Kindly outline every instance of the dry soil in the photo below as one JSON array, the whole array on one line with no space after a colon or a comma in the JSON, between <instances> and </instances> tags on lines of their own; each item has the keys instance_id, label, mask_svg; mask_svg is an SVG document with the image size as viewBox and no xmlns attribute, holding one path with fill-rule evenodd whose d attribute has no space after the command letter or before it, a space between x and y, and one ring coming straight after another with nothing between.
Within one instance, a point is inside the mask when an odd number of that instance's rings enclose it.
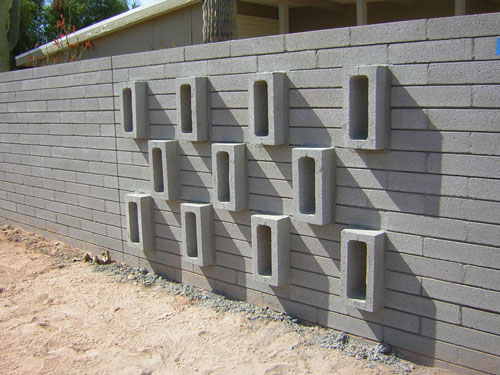
<instances>
[{"instance_id":1,"label":"dry soil","mask_svg":"<svg viewBox=\"0 0 500 375\"><path fill-rule=\"evenodd\" d=\"M313 345L285 323L266 319L250 319L244 313L222 312L206 307L190 298L172 293L157 283L147 287L129 277L125 283L123 275L96 271L95 266L72 258L82 258L81 252L56 241L52 241L8 226L1 226L0 232L0 374L7 374L193 374L387 374L401 373L401 368L411 369L413 365L396 367L356 359L339 350ZM428 375L451 374L447 371L415 366L411 373Z\"/></svg>"}]
</instances>

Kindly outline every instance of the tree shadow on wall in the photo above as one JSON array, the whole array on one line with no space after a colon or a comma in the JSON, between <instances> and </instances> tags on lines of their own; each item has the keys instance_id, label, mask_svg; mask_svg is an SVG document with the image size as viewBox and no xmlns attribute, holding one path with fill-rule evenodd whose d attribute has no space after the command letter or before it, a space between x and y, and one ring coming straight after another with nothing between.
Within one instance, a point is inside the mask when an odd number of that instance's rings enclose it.
<instances>
[{"instance_id":1,"label":"tree shadow on wall","mask_svg":"<svg viewBox=\"0 0 500 375\"><path fill-rule=\"evenodd\" d=\"M383 229L387 230L385 261L385 308L375 313L364 312L353 308L348 309L348 315L378 324L383 330L380 339L402 351L410 359L428 364L433 362L429 358L436 356L436 304L431 299L425 298L426 293L422 286L422 276L440 277L436 274L428 275L422 258L425 237L435 231L440 224L438 220L443 184L441 174L441 152L443 145L442 135L429 119L426 107L432 106L425 91L430 87L405 87L392 76L390 150L378 152L337 149L337 221L346 226L370 229Z\"/></svg>"}]
</instances>

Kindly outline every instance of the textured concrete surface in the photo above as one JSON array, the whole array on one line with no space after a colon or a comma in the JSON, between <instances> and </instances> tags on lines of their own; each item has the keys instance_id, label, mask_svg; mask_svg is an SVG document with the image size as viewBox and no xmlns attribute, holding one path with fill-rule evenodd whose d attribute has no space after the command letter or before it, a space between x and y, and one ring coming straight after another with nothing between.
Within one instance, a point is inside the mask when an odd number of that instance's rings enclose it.
<instances>
[{"instance_id":1,"label":"textured concrete surface","mask_svg":"<svg viewBox=\"0 0 500 375\"><path fill-rule=\"evenodd\" d=\"M333 179L335 170L334 156L334 152L333 148L292 148L292 172L294 192L293 195L294 207L294 211L293 215L296 220L300 220L310 224L323 225L329 224L332 220L333 206L335 194L334 190L335 184Z\"/></svg>"},{"instance_id":2,"label":"textured concrete surface","mask_svg":"<svg viewBox=\"0 0 500 375\"><path fill-rule=\"evenodd\" d=\"M209 129L210 121L207 85L207 77L189 77L185 78L178 78L176 81L176 98L177 120L176 136L178 140L201 141L205 141L209 139Z\"/></svg>"},{"instance_id":3,"label":"textured concrete surface","mask_svg":"<svg viewBox=\"0 0 500 375\"><path fill-rule=\"evenodd\" d=\"M481 15L364 26L215 44L219 52L178 48L133 55L85 61L0 74L0 216L4 220L92 250L110 249L114 257L135 266L146 267L176 280L219 291L233 297L261 303L303 319L390 344L414 359L428 364L434 361L465 373L488 372L500 367L500 337L493 318L500 313L500 293L496 281L500 271L499 192L498 128L499 56L495 55L500 14ZM389 120L389 142L384 150L357 150L344 143L344 99L343 68L388 64ZM342 298L341 232L347 228L363 228L386 231L384 275L386 300L375 313L357 309ZM150 171L148 140L178 141L179 200L152 197L150 227L154 232L154 252L128 245L127 194L153 194ZM288 145L268 146L249 142L248 81L254 74L285 71L288 82ZM254 280L252 262L252 219L254 215L290 216L289 282L278 288ZM296 209L298 159L292 154L294 149L331 149L331 193L313 198L321 204L316 213L331 207L321 226L300 218ZM207 118L210 125L210 142L178 139L177 80L187 77L207 77ZM200 268L183 257L182 203L213 204L214 266ZM147 140L123 134L121 118L121 93L124 83L147 80ZM227 184L232 198L239 195L237 208L232 202L217 202L218 168L211 149L217 143L227 154ZM323 171L314 177L316 187L327 174ZM252 53L259 45L267 45L259 54Z\"/></svg>"},{"instance_id":4,"label":"textured concrete surface","mask_svg":"<svg viewBox=\"0 0 500 375\"><path fill-rule=\"evenodd\" d=\"M385 290L384 279L385 237L385 232L381 231L361 229L344 229L341 234L341 291L342 297L345 303L358 309L370 312L375 312L384 306Z\"/></svg>"},{"instance_id":5,"label":"textured concrete surface","mask_svg":"<svg viewBox=\"0 0 500 375\"><path fill-rule=\"evenodd\" d=\"M215 264L213 240L213 210L211 204L182 203L181 206L181 220L183 247L183 256L187 262L203 267L209 266Z\"/></svg>"},{"instance_id":6,"label":"textured concrete surface","mask_svg":"<svg viewBox=\"0 0 500 375\"><path fill-rule=\"evenodd\" d=\"M288 143L288 81L285 73L281 72L274 72L270 73L259 73L250 77L248 87L248 109L249 123L248 142L253 143L267 145L283 145Z\"/></svg>"},{"instance_id":7,"label":"textured concrete surface","mask_svg":"<svg viewBox=\"0 0 500 375\"><path fill-rule=\"evenodd\" d=\"M246 144L220 144L212 144L212 159L213 195L213 202L214 208L223 209L231 211L240 211L247 208L248 194L248 188Z\"/></svg>"},{"instance_id":8,"label":"textured concrete surface","mask_svg":"<svg viewBox=\"0 0 500 375\"><path fill-rule=\"evenodd\" d=\"M252 215L251 219L252 241L252 274L255 281L274 287L278 287L288 283L289 265L289 239L290 235L289 222L289 217L281 215Z\"/></svg>"},{"instance_id":9,"label":"textured concrete surface","mask_svg":"<svg viewBox=\"0 0 500 375\"><path fill-rule=\"evenodd\" d=\"M360 66L344 68L343 72L343 76L344 99L343 103L344 113L344 145L349 148L369 150L377 150L386 149L389 145L389 135L390 131L389 124L390 118L389 97L390 93L389 86L390 78L387 66Z\"/></svg>"},{"instance_id":10,"label":"textured concrete surface","mask_svg":"<svg viewBox=\"0 0 500 375\"><path fill-rule=\"evenodd\" d=\"M150 194L133 193L135 194L127 194L125 197L127 224L127 243L129 247L143 251L150 251L155 249L154 229L152 219L152 200Z\"/></svg>"},{"instance_id":11,"label":"textured concrete surface","mask_svg":"<svg viewBox=\"0 0 500 375\"><path fill-rule=\"evenodd\" d=\"M124 83L121 89L120 100L120 109L121 127L124 136L136 139L140 139L147 138L148 134L149 121L149 117L147 101L147 82L143 81L132 81Z\"/></svg>"},{"instance_id":12,"label":"textured concrete surface","mask_svg":"<svg viewBox=\"0 0 500 375\"><path fill-rule=\"evenodd\" d=\"M179 161L177 141L148 141L149 168L149 173L152 190L152 196L159 199L170 200L174 200L179 199Z\"/></svg>"}]
</instances>

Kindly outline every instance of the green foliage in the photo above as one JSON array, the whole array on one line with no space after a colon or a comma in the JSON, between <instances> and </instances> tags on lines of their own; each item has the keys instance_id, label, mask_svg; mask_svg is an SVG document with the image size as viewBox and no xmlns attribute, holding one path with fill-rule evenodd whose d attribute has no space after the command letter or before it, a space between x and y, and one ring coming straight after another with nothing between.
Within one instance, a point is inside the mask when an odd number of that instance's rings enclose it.
<instances>
[{"instance_id":1,"label":"green foliage","mask_svg":"<svg viewBox=\"0 0 500 375\"><path fill-rule=\"evenodd\" d=\"M40 45L47 43L57 38L60 31L57 26L57 22L62 20L61 14L66 21L66 25L70 25L78 30L105 19L126 11L137 6L138 4L137 0L25 0L21 0L21 13L19 42L14 51L14 55L18 55L34 48L37 43Z\"/></svg>"},{"instance_id":2,"label":"green foliage","mask_svg":"<svg viewBox=\"0 0 500 375\"><path fill-rule=\"evenodd\" d=\"M45 40L42 27L45 23L45 19L43 11L43 4L44 0L21 0L21 7L20 28L18 44L13 51L14 56L21 54L33 48L37 42L40 42Z\"/></svg>"},{"instance_id":3,"label":"green foliage","mask_svg":"<svg viewBox=\"0 0 500 375\"><path fill-rule=\"evenodd\" d=\"M46 24L45 35L48 40L52 40L57 38L57 21L61 19L61 15L67 20L67 24L73 26L78 30L115 15L129 10L127 0L72 0L58 1L54 0L51 5L45 5L44 12L46 15Z\"/></svg>"}]
</instances>

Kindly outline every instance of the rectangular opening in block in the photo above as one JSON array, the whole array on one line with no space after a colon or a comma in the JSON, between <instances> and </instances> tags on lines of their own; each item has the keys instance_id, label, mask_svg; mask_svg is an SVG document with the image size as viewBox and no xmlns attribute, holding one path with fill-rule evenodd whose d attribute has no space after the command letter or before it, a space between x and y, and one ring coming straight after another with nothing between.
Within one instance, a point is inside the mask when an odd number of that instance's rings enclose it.
<instances>
[{"instance_id":1,"label":"rectangular opening in block","mask_svg":"<svg viewBox=\"0 0 500 375\"><path fill-rule=\"evenodd\" d=\"M187 84L183 84L180 88L181 113L181 129L182 133L192 133L193 129L192 124L192 116L191 93L191 85Z\"/></svg>"},{"instance_id":2,"label":"rectangular opening in block","mask_svg":"<svg viewBox=\"0 0 500 375\"><path fill-rule=\"evenodd\" d=\"M196 221L196 217L195 213L191 212L186 212L185 215L186 246L186 250L188 257L194 258L198 258L198 247L197 234Z\"/></svg>"},{"instance_id":3,"label":"rectangular opening in block","mask_svg":"<svg viewBox=\"0 0 500 375\"><path fill-rule=\"evenodd\" d=\"M123 121L124 131L127 132L132 132L133 130L132 111L132 92L130 88L124 88L122 91L122 103Z\"/></svg>"},{"instance_id":4,"label":"rectangular opening in block","mask_svg":"<svg viewBox=\"0 0 500 375\"><path fill-rule=\"evenodd\" d=\"M316 208L315 192L316 188L315 173L315 160L310 157L301 157L298 162L299 178L299 207L300 213L305 214L315 214Z\"/></svg>"},{"instance_id":5,"label":"rectangular opening in block","mask_svg":"<svg viewBox=\"0 0 500 375\"><path fill-rule=\"evenodd\" d=\"M368 76L353 76L350 81L350 120L349 135L351 139L360 140L366 140L368 137L368 87L369 85Z\"/></svg>"},{"instance_id":6,"label":"rectangular opening in block","mask_svg":"<svg viewBox=\"0 0 500 375\"><path fill-rule=\"evenodd\" d=\"M271 228L266 225L257 225L258 259L258 274L262 276L272 276L272 241Z\"/></svg>"},{"instance_id":7,"label":"rectangular opening in block","mask_svg":"<svg viewBox=\"0 0 500 375\"><path fill-rule=\"evenodd\" d=\"M347 282L346 287L347 297L351 299L362 300L366 300L367 280L366 281L367 267L367 245L365 242L350 240L347 245L348 266L347 269Z\"/></svg>"},{"instance_id":8,"label":"rectangular opening in block","mask_svg":"<svg viewBox=\"0 0 500 375\"><path fill-rule=\"evenodd\" d=\"M266 81L261 80L254 83L254 110L255 128L254 126L255 135L262 137L268 136L269 132L268 104L268 85Z\"/></svg>"},{"instance_id":9,"label":"rectangular opening in block","mask_svg":"<svg viewBox=\"0 0 500 375\"><path fill-rule=\"evenodd\" d=\"M164 188L163 167L162 152L160 148L153 148L152 151L153 174L153 183L155 192L159 193L164 192Z\"/></svg>"},{"instance_id":10,"label":"rectangular opening in block","mask_svg":"<svg viewBox=\"0 0 500 375\"><path fill-rule=\"evenodd\" d=\"M139 243L140 241L139 230L138 209L137 204L136 202L129 202L128 206L129 220L129 229L130 241L134 243Z\"/></svg>"},{"instance_id":11,"label":"rectangular opening in block","mask_svg":"<svg viewBox=\"0 0 500 375\"><path fill-rule=\"evenodd\" d=\"M221 151L217 153L217 197L220 202L229 202L231 197L230 194L229 167L229 153Z\"/></svg>"}]
</instances>

